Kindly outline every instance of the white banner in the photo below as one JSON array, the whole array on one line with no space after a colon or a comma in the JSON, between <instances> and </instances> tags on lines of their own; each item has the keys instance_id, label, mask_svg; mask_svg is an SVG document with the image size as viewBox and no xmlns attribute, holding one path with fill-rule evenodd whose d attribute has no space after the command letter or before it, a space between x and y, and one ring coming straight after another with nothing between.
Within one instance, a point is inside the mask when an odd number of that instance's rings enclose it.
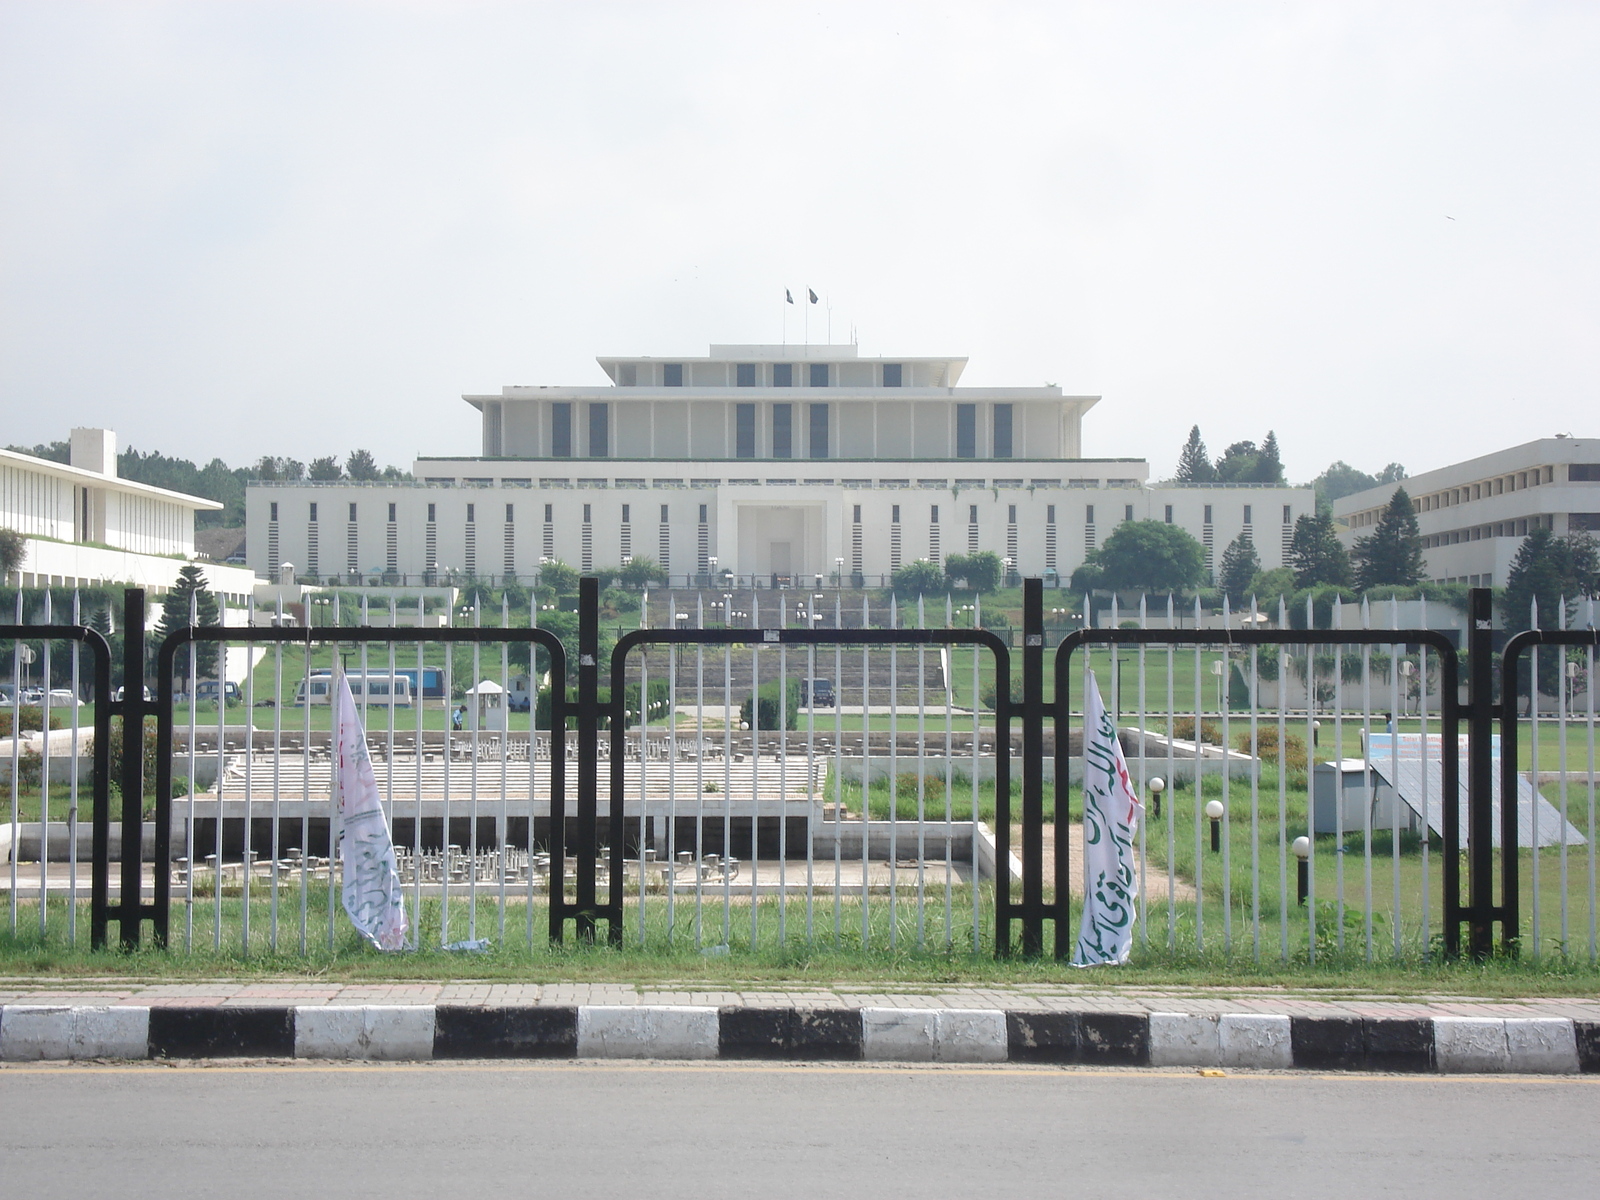
<instances>
[{"instance_id":1,"label":"white banner","mask_svg":"<svg viewBox=\"0 0 1600 1200\"><path fill-rule=\"evenodd\" d=\"M339 671L335 725L335 781L342 827L340 853L343 863L342 902L355 928L379 949L393 951L406 949L408 924L391 833L384 816L362 724L346 677Z\"/></svg>"},{"instance_id":2,"label":"white banner","mask_svg":"<svg viewBox=\"0 0 1600 1200\"><path fill-rule=\"evenodd\" d=\"M1072 962L1076 966L1126 963L1131 951L1138 892L1134 840L1143 807L1133 788L1111 715L1105 710L1093 672L1086 671L1084 714L1084 904L1079 936Z\"/></svg>"}]
</instances>

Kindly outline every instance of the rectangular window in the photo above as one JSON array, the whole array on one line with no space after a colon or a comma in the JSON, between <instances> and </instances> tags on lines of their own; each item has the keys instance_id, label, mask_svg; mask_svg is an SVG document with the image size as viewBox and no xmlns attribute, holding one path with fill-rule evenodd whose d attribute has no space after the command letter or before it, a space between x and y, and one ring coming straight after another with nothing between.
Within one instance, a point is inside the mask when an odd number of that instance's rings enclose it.
<instances>
[{"instance_id":1,"label":"rectangular window","mask_svg":"<svg viewBox=\"0 0 1600 1200\"><path fill-rule=\"evenodd\" d=\"M814 363L809 365L809 383L811 387L829 387L829 365L825 363Z\"/></svg>"},{"instance_id":2,"label":"rectangular window","mask_svg":"<svg viewBox=\"0 0 1600 1200\"><path fill-rule=\"evenodd\" d=\"M391 502L388 506L388 521L393 524L397 519L396 513L397 505Z\"/></svg>"},{"instance_id":3,"label":"rectangular window","mask_svg":"<svg viewBox=\"0 0 1600 1200\"><path fill-rule=\"evenodd\" d=\"M609 457L609 405L605 403L591 403L588 410L589 420L589 457Z\"/></svg>"},{"instance_id":4,"label":"rectangular window","mask_svg":"<svg viewBox=\"0 0 1600 1200\"><path fill-rule=\"evenodd\" d=\"M1244 505L1244 517L1243 522L1246 526L1252 524L1252 505Z\"/></svg>"},{"instance_id":5,"label":"rectangular window","mask_svg":"<svg viewBox=\"0 0 1600 1200\"><path fill-rule=\"evenodd\" d=\"M809 405L809 456L814 459L826 459L829 454L829 408L826 403Z\"/></svg>"},{"instance_id":6,"label":"rectangular window","mask_svg":"<svg viewBox=\"0 0 1600 1200\"><path fill-rule=\"evenodd\" d=\"M1211 505L1204 505L1203 523L1208 525L1213 523L1212 517L1213 511Z\"/></svg>"},{"instance_id":7,"label":"rectangular window","mask_svg":"<svg viewBox=\"0 0 1600 1200\"><path fill-rule=\"evenodd\" d=\"M660 507L660 522L664 524L669 523L669 506L663 503Z\"/></svg>"},{"instance_id":8,"label":"rectangular window","mask_svg":"<svg viewBox=\"0 0 1600 1200\"><path fill-rule=\"evenodd\" d=\"M861 523L861 506L857 504L853 506L853 522L857 524Z\"/></svg>"},{"instance_id":9,"label":"rectangular window","mask_svg":"<svg viewBox=\"0 0 1600 1200\"><path fill-rule=\"evenodd\" d=\"M736 364L736 386L743 387L757 387L757 380L756 375L757 369L755 364Z\"/></svg>"},{"instance_id":10,"label":"rectangular window","mask_svg":"<svg viewBox=\"0 0 1600 1200\"><path fill-rule=\"evenodd\" d=\"M787 363L773 364L773 387L793 387L793 365Z\"/></svg>"},{"instance_id":11,"label":"rectangular window","mask_svg":"<svg viewBox=\"0 0 1600 1200\"><path fill-rule=\"evenodd\" d=\"M956 458L971 459L976 457L976 404L956 404Z\"/></svg>"},{"instance_id":12,"label":"rectangular window","mask_svg":"<svg viewBox=\"0 0 1600 1200\"><path fill-rule=\"evenodd\" d=\"M591 523L592 519L592 509L590 504L583 504L583 522L586 524Z\"/></svg>"},{"instance_id":13,"label":"rectangular window","mask_svg":"<svg viewBox=\"0 0 1600 1200\"><path fill-rule=\"evenodd\" d=\"M930 523L934 525L939 524L939 505L932 505L930 509Z\"/></svg>"},{"instance_id":14,"label":"rectangular window","mask_svg":"<svg viewBox=\"0 0 1600 1200\"><path fill-rule=\"evenodd\" d=\"M318 519L318 506L316 502L311 502L309 506L309 520L316 523Z\"/></svg>"},{"instance_id":15,"label":"rectangular window","mask_svg":"<svg viewBox=\"0 0 1600 1200\"><path fill-rule=\"evenodd\" d=\"M553 522L553 504L544 504L544 514L543 519L546 524Z\"/></svg>"},{"instance_id":16,"label":"rectangular window","mask_svg":"<svg viewBox=\"0 0 1600 1200\"><path fill-rule=\"evenodd\" d=\"M783 459L792 458L792 417L793 405L786 403L772 405L772 453L774 458Z\"/></svg>"},{"instance_id":17,"label":"rectangular window","mask_svg":"<svg viewBox=\"0 0 1600 1200\"><path fill-rule=\"evenodd\" d=\"M621 521L625 524L630 522L630 504L623 504L622 507Z\"/></svg>"},{"instance_id":18,"label":"rectangular window","mask_svg":"<svg viewBox=\"0 0 1600 1200\"><path fill-rule=\"evenodd\" d=\"M1086 506L1086 524L1091 525L1095 523L1095 508L1092 504Z\"/></svg>"},{"instance_id":19,"label":"rectangular window","mask_svg":"<svg viewBox=\"0 0 1600 1200\"><path fill-rule=\"evenodd\" d=\"M708 519L708 506L702 503L699 507L699 523L706 523Z\"/></svg>"},{"instance_id":20,"label":"rectangular window","mask_svg":"<svg viewBox=\"0 0 1600 1200\"><path fill-rule=\"evenodd\" d=\"M683 364L663 364L663 386L670 387L683 387Z\"/></svg>"},{"instance_id":21,"label":"rectangular window","mask_svg":"<svg viewBox=\"0 0 1600 1200\"><path fill-rule=\"evenodd\" d=\"M1595 482L1600 481L1600 464L1581 464L1575 463L1568 466L1568 480L1574 482Z\"/></svg>"},{"instance_id":22,"label":"rectangular window","mask_svg":"<svg viewBox=\"0 0 1600 1200\"><path fill-rule=\"evenodd\" d=\"M357 504L352 502L348 506L348 519L351 523L357 521Z\"/></svg>"},{"instance_id":23,"label":"rectangular window","mask_svg":"<svg viewBox=\"0 0 1600 1200\"><path fill-rule=\"evenodd\" d=\"M1016 505L1008 505L1008 523L1015 524L1017 520L1017 512Z\"/></svg>"},{"instance_id":24,"label":"rectangular window","mask_svg":"<svg viewBox=\"0 0 1600 1200\"><path fill-rule=\"evenodd\" d=\"M1047 505L1047 524L1054 524L1056 521L1056 509L1055 505Z\"/></svg>"},{"instance_id":25,"label":"rectangular window","mask_svg":"<svg viewBox=\"0 0 1600 1200\"><path fill-rule=\"evenodd\" d=\"M1172 524L1174 511L1172 505L1165 505L1164 514L1165 523Z\"/></svg>"},{"instance_id":26,"label":"rectangular window","mask_svg":"<svg viewBox=\"0 0 1600 1200\"><path fill-rule=\"evenodd\" d=\"M995 404L993 412L994 444L993 458L1010 458L1013 454L1013 406L1009 404Z\"/></svg>"},{"instance_id":27,"label":"rectangular window","mask_svg":"<svg viewBox=\"0 0 1600 1200\"><path fill-rule=\"evenodd\" d=\"M893 505L891 519L892 523L900 523L900 505Z\"/></svg>"},{"instance_id":28,"label":"rectangular window","mask_svg":"<svg viewBox=\"0 0 1600 1200\"><path fill-rule=\"evenodd\" d=\"M276 521L279 519L278 508L278 503L273 501L270 505L270 521Z\"/></svg>"},{"instance_id":29,"label":"rectangular window","mask_svg":"<svg viewBox=\"0 0 1600 1200\"><path fill-rule=\"evenodd\" d=\"M430 503L428 506L428 511L427 520L431 523L436 522L436 504Z\"/></svg>"},{"instance_id":30,"label":"rectangular window","mask_svg":"<svg viewBox=\"0 0 1600 1200\"><path fill-rule=\"evenodd\" d=\"M1282 511L1282 523L1288 525L1292 523L1291 516L1291 505L1284 505Z\"/></svg>"},{"instance_id":31,"label":"rectangular window","mask_svg":"<svg viewBox=\"0 0 1600 1200\"><path fill-rule=\"evenodd\" d=\"M469 523L475 523L475 504L469 503L466 507L466 521Z\"/></svg>"},{"instance_id":32,"label":"rectangular window","mask_svg":"<svg viewBox=\"0 0 1600 1200\"><path fill-rule=\"evenodd\" d=\"M514 505L509 503L505 505L505 522L509 524L513 522L514 518Z\"/></svg>"},{"instance_id":33,"label":"rectangular window","mask_svg":"<svg viewBox=\"0 0 1600 1200\"><path fill-rule=\"evenodd\" d=\"M752 404L736 404L735 409L736 439L736 458L754 459L756 451L756 406Z\"/></svg>"},{"instance_id":34,"label":"rectangular window","mask_svg":"<svg viewBox=\"0 0 1600 1200\"><path fill-rule=\"evenodd\" d=\"M552 457L570 457L572 453L572 421L571 404L566 402L552 403Z\"/></svg>"},{"instance_id":35,"label":"rectangular window","mask_svg":"<svg viewBox=\"0 0 1600 1200\"><path fill-rule=\"evenodd\" d=\"M975 505L969 505L969 524L976 524L978 520L978 507Z\"/></svg>"},{"instance_id":36,"label":"rectangular window","mask_svg":"<svg viewBox=\"0 0 1600 1200\"><path fill-rule=\"evenodd\" d=\"M898 388L902 386L902 364L889 364L885 363L883 367L883 386Z\"/></svg>"}]
</instances>

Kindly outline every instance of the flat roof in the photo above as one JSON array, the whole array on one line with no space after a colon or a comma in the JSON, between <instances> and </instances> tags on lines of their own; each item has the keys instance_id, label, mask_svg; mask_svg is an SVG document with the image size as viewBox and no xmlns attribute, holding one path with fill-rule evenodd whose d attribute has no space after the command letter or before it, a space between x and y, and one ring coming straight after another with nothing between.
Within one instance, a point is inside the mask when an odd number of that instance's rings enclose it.
<instances>
[{"instance_id":1,"label":"flat roof","mask_svg":"<svg viewBox=\"0 0 1600 1200\"><path fill-rule=\"evenodd\" d=\"M0 463L10 464L22 469L66 479L78 485L100 487L144 496L182 505L195 510L220 510L225 507L221 502L168 490L121 477L83 469L30 455L0 449Z\"/></svg>"}]
</instances>

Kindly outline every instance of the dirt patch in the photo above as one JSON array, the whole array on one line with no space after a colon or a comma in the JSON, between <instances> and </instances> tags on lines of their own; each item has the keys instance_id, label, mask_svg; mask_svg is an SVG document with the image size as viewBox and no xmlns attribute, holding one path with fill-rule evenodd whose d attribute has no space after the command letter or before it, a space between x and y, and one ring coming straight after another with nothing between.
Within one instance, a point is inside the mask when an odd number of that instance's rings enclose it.
<instances>
[{"instance_id":1,"label":"dirt patch","mask_svg":"<svg viewBox=\"0 0 1600 1200\"><path fill-rule=\"evenodd\" d=\"M1075 896L1083 893L1083 829L1080 822L1070 825L1069 856L1069 888ZM1169 894L1167 873L1161 868L1152 864L1142 873L1147 895L1164 899ZM1046 864L1053 862L1055 851L1055 826L1048 823L1043 828L1043 857ZM1181 876L1174 880L1173 894L1178 901L1193 901L1197 897L1192 884ZM1020 856L1022 831L1019 823L1012 826L1012 853Z\"/></svg>"}]
</instances>

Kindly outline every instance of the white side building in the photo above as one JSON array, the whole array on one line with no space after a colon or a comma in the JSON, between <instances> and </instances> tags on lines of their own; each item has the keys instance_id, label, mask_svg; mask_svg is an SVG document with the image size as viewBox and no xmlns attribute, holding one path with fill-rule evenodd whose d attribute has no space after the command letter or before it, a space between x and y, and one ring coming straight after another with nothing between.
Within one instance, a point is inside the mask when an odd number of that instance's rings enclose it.
<instances>
[{"instance_id":1,"label":"white side building","mask_svg":"<svg viewBox=\"0 0 1600 1200\"><path fill-rule=\"evenodd\" d=\"M1334 501L1334 517L1345 525L1340 534L1347 547L1372 531L1398 486L1404 488L1413 502L1426 560L1427 579L1441 583L1463 583L1473 586L1505 586L1512 559L1529 531L1543 527L1559 535L1581 531L1600 532L1600 439L1563 436L1541 439L1419 474L1396 484L1387 484Z\"/></svg>"},{"instance_id":2,"label":"white side building","mask_svg":"<svg viewBox=\"0 0 1600 1200\"><path fill-rule=\"evenodd\" d=\"M0 449L0 526L24 535L23 566L10 581L24 587L72 587L139 586L160 593L173 585L182 567L195 556L194 513L223 507L216 502L117 477L116 435L110 430L81 428L70 431L70 464L62 464ZM207 562L203 568L212 590L240 601L251 592L255 580L250 570Z\"/></svg>"},{"instance_id":3,"label":"white side building","mask_svg":"<svg viewBox=\"0 0 1600 1200\"><path fill-rule=\"evenodd\" d=\"M272 579L286 562L304 579L423 584L448 576L533 579L544 562L558 560L586 572L648 556L680 584L708 584L730 573L743 586L806 586L835 581L878 585L903 564L989 550L1017 573L1064 582L1094 546L1126 519L1179 523L1219 559L1228 542L1249 529L1264 567L1281 566L1294 521L1314 505L1310 488L1149 486L1145 460L1083 457L1081 419L1100 397L1064 395L1058 387L960 388L965 358L865 358L853 346L714 346L701 358L600 357L606 384L574 387L509 386L496 395L463 397L480 413L481 455L462 458L422 457L414 463L415 484L251 484L247 494L248 557L253 569Z\"/></svg>"}]
</instances>

